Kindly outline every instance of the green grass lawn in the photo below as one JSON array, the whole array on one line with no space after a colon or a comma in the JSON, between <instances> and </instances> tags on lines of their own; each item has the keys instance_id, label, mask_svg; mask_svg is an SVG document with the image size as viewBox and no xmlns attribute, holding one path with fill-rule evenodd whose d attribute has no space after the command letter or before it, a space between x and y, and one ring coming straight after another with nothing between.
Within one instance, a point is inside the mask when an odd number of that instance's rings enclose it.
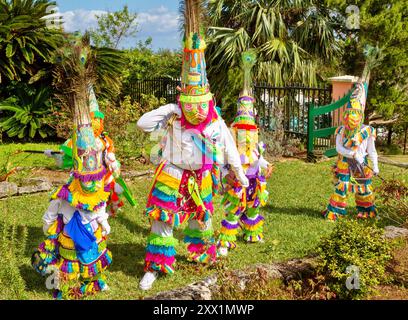
<instances>
[{"instance_id":1,"label":"green grass lawn","mask_svg":"<svg viewBox=\"0 0 408 320\"><path fill-rule=\"evenodd\" d=\"M297 160L277 163L275 172L268 182L268 190L270 194L269 204L261 210L265 218L265 244L246 244L240 241L235 252L231 253L222 266L229 269L239 269L258 262L275 262L297 257L301 257L311 252L321 237L327 235L333 227L333 223L322 219L320 213L325 207L333 188L330 167L333 161L311 164ZM156 282L154 288L147 294L138 289L138 284L143 273L143 265L145 240L149 232L149 224L147 218L143 215L143 211L151 179L145 177L132 180L130 186L139 204L133 208L127 205L117 217L110 219L112 230L108 245L113 255L113 262L107 274L110 291L93 296L92 299L136 299L162 291L176 288L203 278L216 270L194 265L186 261L186 251L181 241L178 247L177 271L173 276L160 278ZM37 245L44 239L41 218L48 205L48 193L31 195L0 201L0 223L14 219L21 230L24 226L27 231L27 238L23 252L18 258L19 272L25 285L24 295L2 296L2 285L0 277L0 298L51 299L51 294L45 287L45 281L30 267L30 258ZM408 170L380 164L382 177L391 177L408 178ZM28 160L23 160L23 165L53 166L52 160L39 155L32 158L33 164ZM214 228L218 229L222 216L222 210L219 204L220 196L215 201ZM22 148L22 145L0 145L0 164L4 160L5 150ZM46 145L25 145L24 148L35 148L39 150L48 148L57 149L56 145L50 147ZM181 230L176 230L176 238L182 239ZM376 179L375 184L378 185L380 181ZM354 209L350 206L350 215ZM348 200L352 205L352 197Z\"/></svg>"}]
</instances>

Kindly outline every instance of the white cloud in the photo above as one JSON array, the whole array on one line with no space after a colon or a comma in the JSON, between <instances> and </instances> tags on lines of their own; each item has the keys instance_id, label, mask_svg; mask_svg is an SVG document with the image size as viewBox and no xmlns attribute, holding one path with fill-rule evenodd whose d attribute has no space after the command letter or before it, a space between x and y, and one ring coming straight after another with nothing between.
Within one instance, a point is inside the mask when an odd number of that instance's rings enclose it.
<instances>
[{"instance_id":1,"label":"white cloud","mask_svg":"<svg viewBox=\"0 0 408 320\"><path fill-rule=\"evenodd\" d=\"M152 9L146 12L142 12L138 13L137 21L139 32L137 36L139 40L149 37L153 37L153 46L156 48L176 48L180 47L179 24L180 14L175 11L170 11L166 6L160 6L160 7ZM96 16L107 14L107 11L99 10L89 10L79 9L77 10L62 12L64 23L64 29L69 32L78 31L83 31L98 27L97 26L97 20Z\"/></svg>"},{"instance_id":2,"label":"white cloud","mask_svg":"<svg viewBox=\"0 0 408 320\"><path fill-rule=\"evenodd\" d=\"M80 31L84 32L86 30L97 27L97 17L108 13L102 10L87 10L79 9L77 10L63 12L62 14L64 22L64 28L66 32Z\"/></svg>"},{"instance_id":3,"label":"white cloud","mask_svg":"<svg viewBox=\"0 0 408 320\"><path fill-rule=\"evenodd\" d=\"M178 32L179 18L178 12L169 11L166 7L162 6L151 10L147 12L143 12L138 14L138 18L137 20L140 26L141 32L146 33L152 32L153 34L158 33L163 33Z\"/></svg>"}]
</instances>

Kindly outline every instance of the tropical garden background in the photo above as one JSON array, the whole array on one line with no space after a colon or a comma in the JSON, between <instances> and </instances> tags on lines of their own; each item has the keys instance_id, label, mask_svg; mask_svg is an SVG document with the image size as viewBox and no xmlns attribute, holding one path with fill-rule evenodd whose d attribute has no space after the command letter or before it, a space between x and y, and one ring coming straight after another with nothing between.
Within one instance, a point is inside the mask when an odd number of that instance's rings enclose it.
<instances>
[{"instance_id":1,"label":"tropical garden background","mask_svg":"<svg viewBox=\"0 0 408 320\"><path fill-rule=\"evenodd\" d=\"M325 104L331 101L328 78L337 75L360 75L364 65L365 44L378 45L382 52L381 66L372 71L365 122L376 126L379 133L377 147L391 164L381 164L382 177L389 183L375 182L380 191L379 205L385 214L380 223L366 228L369 241L378 249L377 229L389 224L406 225L408 188L405 183L408 174L404 167L407 163L408 99L408 10L405 0L382 1L378 0L351 1L343 0L207 0L208 47L207 51L208 77L224 118L229 122L234 115L236 100L241 87L240 54L251 47L257 49L258 61L253 74L256 88L273 88L279 94L296 90L322 90L320 103ZM55 84L59 79L54 71L56 49L66 40L63 26L50 28L47 23L48 7L58 3L46 0L0 0L0 181L17 181L42 172L58 171L53 162L40 154L23 154L21 150L55 150L70 134L70 115L59 100ZM105 128L115 143L117 154L125 170L150 171L149 153L154 141L136 129L135 123L141 114L165 103L174 101L181 63L181 52L167 49L152 50L151 39L142 41L138 39L137 13L125 8L98 17L98 27L88 31L98 62L98 77L95 89L102 111L106 113ZM268 123L273 119L273 126L264 126L261 134L268 147L268 157L276 162L276 169L268 185L272 203L265 208L267 238L261 249L251 246L231 257L219 268L241 268L252 263L278 261L302 256L316 251L322 237L330 235L335 226L320 217L331 191L330 162L306 163L307 133L293 134L290 120L286 119L285 103L275 103L268 112ZM43 282L30 267L29 256L42 239L41 217L47 205L47 193L0 199L0 232L1 242L0 285L0 299L48 298ZM126 206L124 212L111 221L113 232L111 242L114 259L109 293L102 293L101 298L138 298L143 295L136 287L142 272L143 251L148 222L141 214L149 186L144 177L131 180L130 185L139 204L133 208ZM159 280L155 292L180 286L203 277L212 270L194 268L182 259L178 262L180 271L172 281ZM351 5L358 5L360 23L349 26L350 14L347 9ZM125 50L120 45L124 38L133 38L133 45ZM391 259L391 252L385 249L383 265ZM217 224L221 219L222 209L218 206ZM259 103L260 124L265 120ZM369 284L374 287L384 283L379 280ZM296 298L309 298L313 296L295 294ZM386 271L374 269L381 276ZM375 277L367 272L367 279Z\"/></svg>"}]
</instances>

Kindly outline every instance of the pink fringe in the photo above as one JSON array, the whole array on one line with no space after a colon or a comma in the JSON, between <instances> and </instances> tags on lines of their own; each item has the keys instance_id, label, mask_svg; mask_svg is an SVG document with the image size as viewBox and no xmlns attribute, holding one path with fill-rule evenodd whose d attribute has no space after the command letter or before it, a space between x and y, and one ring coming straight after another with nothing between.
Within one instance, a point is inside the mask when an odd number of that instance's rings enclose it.
<instances>
[{"instance_id":1,"label":"pink fringe","mask_svg":"<svg viewBox=\"0 0 408 320\"><path fill-rule=\"evenodd\" d=\"M166 256L162 254L158 254L146 253L145 261L153 262L160 265L172 265L175 261L175 257L166 257Z\"/></svg>"},{"instance_id":2,"label":"pink fringe","mask_svg":"<svg viewBox=\"0 0 408 320\"><path fill-rule=\"evenodd\" d=\"M204 245L202 244L194 244L192 243L188 245L188 251L192 253L200 253L200 254L204 252Z\"/></svg>"}]
</instances>

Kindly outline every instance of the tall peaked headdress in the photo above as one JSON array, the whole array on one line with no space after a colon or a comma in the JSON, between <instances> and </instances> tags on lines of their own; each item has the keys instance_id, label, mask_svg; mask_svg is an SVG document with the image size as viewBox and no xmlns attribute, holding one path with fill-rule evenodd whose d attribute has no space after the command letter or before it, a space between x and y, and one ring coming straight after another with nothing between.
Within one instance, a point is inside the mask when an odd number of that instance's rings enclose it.
<instances>
[{"instance_id":1,"label":"tall peaked headdress","mask_svg":"<svg viewBox=\"0 0 408 320\"><path fill-rule=\"evenodd\" d=\"M181 81L181 92L179 98L179 103L188 122L193 125L198 125L207 119L210 109L214 108L213 101L213 96L211 92L207 77L205 55L206 44L205 39L205 31L202 25L203 18L202 4L202 0L184 0L184 5L182 8L184 15L184 26L185 32L183 42L184 41Z\"/></svg>"},{"instance_id":2,"label":"tall peaked headdress","mask_svg":"<svg viewBox=\"0 0 408 320\"><path fill-rule=\"evenodd\" d=\"M257 58L256 51L252 49L242 53L242 67L244 74L244 84L237 103L237 114L231 126L234 130L239 154L240 154L241 164L246 167L252 163L257 159L260 150L258 144L258 128L256 124L254 110L254 100L252 92L252 78L251 71L256 62Z\"/></svg>"},{"instance_id":3,"label":"tall peaked headdress","mask_svg":"<svg viewBox=\"0 0 408 320\"><path fill-rule=\"evenodd\" d=\"M72 152L73 158L73 170L71 174L71 179L65 187L68 189L65 193L70 192L71 194L68 198L75 207L86 210L93 211L107 200L109 193L105 193L103 189L104 185L103 180L106 173L106 169L103 165L103 148L95 138L92 123L90 105L90 96L92 85L96 78L95 67L95 58L91 50L88 35L82 36L78 33L73 34L75 35L70 35L66 44L60 51L59 60L54 72L57 80L55 84L60 93L60 98L70 110L73 116Z\"/></svg>"},{"instance_id":4,"label":"tall peaked headdress","mask_svg":"<svg viewBox=\"0 0 408 320\"><path fill-rule=\"evenodd\" d=\"M364 50L364 54L366 59L365 66L362 75L356 84L352 94L349 102L346 107L346 111L355 110L362 114L364 114L366 106L366 102L368 93L368 88L370 77L371 70L379 65L383 58L382 50L380 48L367 45Z\"/></svg>"},{"instance_id":5,"label":"tall peaked headdress","mask_svg":"<svg viewBox=\"0 0 408 320\"><path fill-rule=\"evenodd\" d=\"M237 105L237 113L233 123L232 122L232 127L244 129L255 129L257 128L255 120L254 107L254 103L255 99L253 98L252 89L252 75L251 71L256 62L257 58L256 51L252 49L242 53L242 66L244 74L244 82L243 89L240 94Z\"/></svg>"},{"instance_id":6,"label":"tall peaked headdress","mask_svg":"<svg viewBox=\"0 0 408 320\"><path fill-rule=\"evenodd\" d=\"M104 119L104 114L100 111L99 104L96 97L93 87L94 86L90 86L89 89L89 104L91 115L92 117L100 119Z\"/></svg>"}]
</instances>

